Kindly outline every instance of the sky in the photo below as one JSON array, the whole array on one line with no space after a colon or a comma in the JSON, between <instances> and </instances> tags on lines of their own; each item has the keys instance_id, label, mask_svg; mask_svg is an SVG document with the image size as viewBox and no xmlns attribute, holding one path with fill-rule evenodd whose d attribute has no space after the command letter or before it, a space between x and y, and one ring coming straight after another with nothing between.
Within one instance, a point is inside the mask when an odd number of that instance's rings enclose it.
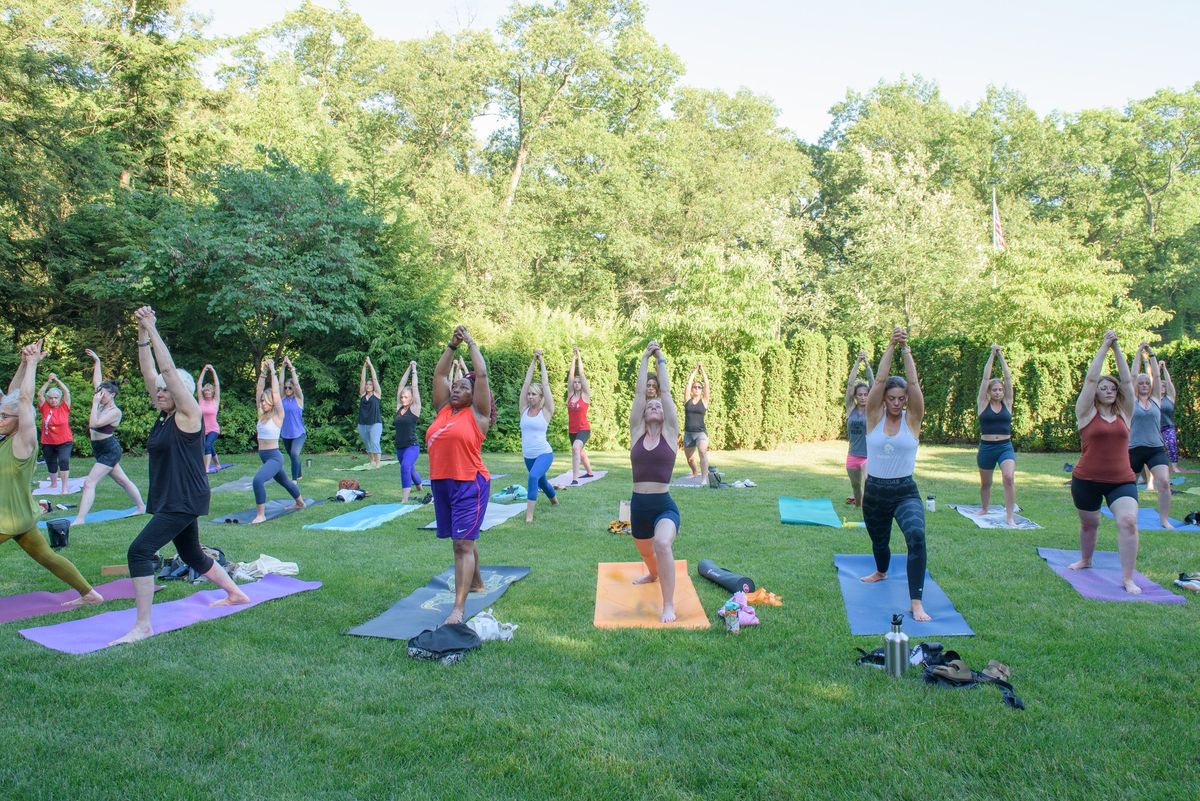
<instances>
[{"instance_id":1,"label":"sky","mask_svg":"<svg viewBox=\"0 0 1200 801\"><path fill-rule=\"evenodd\" d=\"M915 75L936 81L945 100L956 106L973 105L984 97L988 84L1019 90L1038 113L1124 106L1164 88L1184 90L1200 80L1200 3L1193 0L1143 0L1136 2L1057 0L846 0L818 3L781 0L645 0L649 32L680 56L686 68L684 84L733 92L743 87L771 98L780 111L780 124L813 143L830 123L829 109L851 90L866 91L880 81ZM451 33L467 28L492 28L512 4L507 0L347 0L378 36L399 40L417 38L438 30ZM270 24L301 4L301 0L190 0L191 10L212 18L208 30L214 35L232 35ZM336 0L315 0L319 6L336 7Z\"/></svg>"}]
</instances>

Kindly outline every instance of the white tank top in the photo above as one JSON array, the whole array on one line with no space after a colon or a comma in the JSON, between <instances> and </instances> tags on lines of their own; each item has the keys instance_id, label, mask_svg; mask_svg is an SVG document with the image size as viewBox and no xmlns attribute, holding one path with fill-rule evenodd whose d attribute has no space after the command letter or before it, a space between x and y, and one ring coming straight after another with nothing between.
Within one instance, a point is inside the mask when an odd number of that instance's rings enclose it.
<instances>
[{"instance_id":1,"label":"white tank top","mask_svg":"<svg viewBox=\"0 0 1200 801\"><path fill-rule=\"evenodd\" d=\"M910 476L914 473L915 461L919 442L907 424L906 413L902 412L898 432L892 436L888 436L884 429L887 419L886 411L879 422L867 435L867 472L869 477L890 479Z\"/></svg>"},{"instance_id":2,"label":"white tank top","mask_svg":"<svg viewBox=\"0 0 1200 801\"><path fill-rule=\"evenodd\" d=\"M257 423L257 437L262 440L278 440L280 435L281 425L275 422L273 418L269 418L265 421L260 419Z\"/></svg>"},{"instance_id":3,"label":"white tank top","mask_svg":"<svg viewBox=\"0 0 1200 801\"><path fill-rule=\"evenodd\" d=\"M530 416L527 412L522 414L520 423L523 457L533 459L544 454L554 452L547 440L547 434L549 422L540 410L534 416Z\"/></svg>"}]
</instances>

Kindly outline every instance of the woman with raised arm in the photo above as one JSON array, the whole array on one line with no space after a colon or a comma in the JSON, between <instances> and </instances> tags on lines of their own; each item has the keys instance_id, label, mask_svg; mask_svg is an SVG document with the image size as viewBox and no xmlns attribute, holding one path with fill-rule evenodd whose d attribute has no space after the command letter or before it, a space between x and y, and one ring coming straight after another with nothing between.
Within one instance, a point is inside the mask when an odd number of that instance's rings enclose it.
<instances>
[{"instance_id":1,"label":"woman with raised arm","mask_svg":"<svg viewBox=\"0 0 1200 801\"><path fill-rule=\"evenodd\" d=\"M376 469L380 466L382 425L381 406L381 393L377 373L368 355L364 360L360 373L358 431L369 460L369 468ZM368 369L371 375L368 379Z\"/></svg>"},{"instance_id":2,"label":"woman with raised arm","mask_svg":"<svg viewBox=\"0 0 1200 801\"><path fill-rule=\"evenodd\" d=\"M865 351L860 351L850 371L847 383L844 402L847 419L847 429L849 448L846 460L846 468L852 489L852 495L847 497L845 502L861 508L863 496L863 470L867 462L866 437L867 433L866 400L874 375ZM858 381L860 369L865 370L866 383Z\"/></svg>"},{"instance_id":3,"label":"woman with raised arm","mask_svg":"<svg viewBox=\"0 0 1200 801\"><path fill-rule=\"evenodd\" d=\"M220 427L218 421L218 416L220 405L220 388L219 379L214 367L209 363L202 368L198 381L200 387L197 397L202 416L204 435L204 464L206 472L210 470L210 465L215 464L217 469L220 470L220 460L215 449L215 444L220 433ZM212 383L208 384L204 383L205 378L210 372L212 376Z\"/></svg>"},{"instance_id":4,"label":"woman with raised arm","mask_svg":"<svg viewBox=\"0 0 1200 801\"><path fill-rule=\"evenodd\" d=\"M1158 399L1161 394L1158 361L1148 343L1144 342L1139 344L1133 367L1135 401L1129 427L1129 456L1130 466L1136 476L1145 470L1147 474L1146 489L1150 491L1157 488L1157 507L1162 528L1174 528L1169 519L1171 497L1169 460L1161 431L1161 417ZM1142 372L1145 356L1149 363L1149 374Z\"/></svg>"},{"instance_id":5,"label":"woman with raised arm","mask_svg":"<svg viewBox=\"0 0 1200 801\"><path fill-rule=\"evenodd\" d=\"M710 404L710 389L711 383L702 364L698 362L687 380L690 394L684 405L684 424L682 438L685 455L692 477L704 479L708 476L708 439L705 423L706 412ZM699 450L699 459L697 464L696 454Z\"/></svg>"},{"instance_id":6,"label":"woman with raised arm","mask_svg":"<svg viewBox=\"0 0 1200 801\"><path fill-rule=\"evenodd\" d=\"M127 557L129 570L134 586L136 612L134 625L128 633L110 644L128 644L153 635L151 612L155 581L155 555L170 542L187 565L226 592L226 597L209 605L218 606L249 603L249 598L236 585L221 566L205 553L200 543L198 518L209 513L210 493L208 478L203 465L203 427L202 414L195 396L196 382L187 372L176 368L168 348L157 329L155 311L147 305L137 309L139 365L146 389L159 413L146 442L149 465L148 510L153 516L129 547Z\"/></svg>"},{"instance_id":7,"label":"woman with raised arm","mask_svg":"<svg viewBox=\"0 0 1200 801\"><path fill-rule=\"evenodd\" d=\"M78 599L65 603L66 607L103 603L103 597L94 590L70 561L53 551L36 525L40 510L30 492L37 458L37 438L38 424L33 404L37 365L45 356L40 341L22 348L20 363L7 393L0 402L0 543L13 539L32 558L81 595Z\"/></svg>"},{"instance_id":8,"label":"woman with raised arm","mask_svg":"<svg viewBox=\"0 0 1200 801\"><path fill-rule=\"evenodd\" d=\"M537 349L529 366L522 386L519 405L522 452L528 472L525 522L532 523L539 488L546 494L552 505L558 505L557 492L547 479L546 474L553 462L554 454L547 437L549 423L553 416L554 406L553 397L545 390L548 386L548 375L542 350ZM533 382L534 368L540 364L541 383Z\"/></svg>"},{"instance_id":9,"label":"woman with raised arm","mask_svg":"<svg viewBox=\"0 0 1200 801\"><path fill-rule=\"evenodd\" d=\"M1118 528L1118 549L1124 589L1133 595L1142 592L1133 579L1138 548L1138 508L1136 475L1130 464L1130 422L1135 412L1134 388L1130 368L1120 350L1115 331L1108 330L1085 378L1075 409L1082 455L1072 471L1071 494L1080 519L1080 560L1070 565L1071 569L1090 569L1097 540L1101 501L1107 502ZM1102 374L1107 353L1111 351L1117 366L1118 378Z\"/></svg>"},{"instance_id":10,"label":"woman with raised arm","mask_svg":"<svg viewBox=\"0 0 1200 801\"><path fill-rule=\"evenodd\" d=\"M280 433L280 440L289 457L292 481L299 481L303 476L301 458L306 437L306 430L303 418L304 398L294 365L289 358L285 356L281 375L286 368L287 374L282 383L282 406L284 414L284 420Z\"/></svg>"},{"instance_id":11,"label":"woman with raised arm","mask_svg":"<svg viewBox=\"0 0 1200 801\"><path fill-rule=\"evenodd\" d=\"M977 466L979 470L981 486L981 507L979 515L988 515L990 497L995 467L999 465L1002 475L1007 527L1015 527L1015 451L1012 445L1012 413L1014 394L1011 373L998 344L993 344L983 372L977 398L977 409L980 431L980 441L977 454ZM998 358L1004 379L992 378L993 364Z\"/></svg>"},{"instance_id":12,"label":"woman with raised arm","mask_svg":"<svg viewBox=\"0 0 1200 801\"><path fill-rule=\"evenodd\" d=\"M633 483L630 508L632 536L649 573L633 582L637 584L659 582L662 597L661 623L671 623L676 617L674 605L675 567L673 544L681 524L680 512L668 491L676 459L680 429L675 405L671 396L667 362L656 341L651 341L642 354L635 393L630 416L630 455ZM652 357L656 362L656 382L661 397L647 398L648 362Z\"/></svg>"},{"instance_id":13,"label":"woman with raised arm","mask_svg":"<svg viewBox=\"0 0 1200 801\"><path fill-rule=\"evenodd\" d=\"M414 484L419 492L422 487L422 480L415 466L420 452L416 432L421 413L421 401L419 392L417 363L411 360L397 388L394 442L397 461L399 462L402 484L402 502L407 504Z\"/></svg>"},{"instance_id":14,"label":"woman with raised arm","mask_svg":"<svg viewBox=\"0 0 1200 801\"><path fill-rule=\"evenodd\" d=\"M100 359L94 351L87 349L85 353L93 359L93 385L95 390L91 406L89 420L90 438L95 462L84 482L78 513L72 525L83 525L86 521L86 516L94 502L96 486L106 475L110 475L135 503L137 514L145 513L146 508L139 489L128 477L119 463L123 452L115 433L124 413L114 403L119 388L116 382L103 380Z\"/></svg>"},{"instance_id":15,"label":"woman with raised arm","mask_svg":"<svg viewBox=\"0 0 1200 801\"><path fill-rule=\"evenodd\" d=\"M61 480L61 494L68 494L69 488L70 459L73 447L73 433L70 426L71 397L69 388L54 373L50 373L47 380L38 391L38 408L42 416L42 450L49 475L49 487L55 490ZM51 387L51 382L58 386Z\"/></svg>"},{"instance_id":16,"label":"woman with raised arm","mask_svg":"<svg viewBox=\"0 0 1200 801\"><path fill-rule=\"evenodd\" d=\"M452 540L455 572L455 599L453 608L444 623L463 623L468 593L485 589L480 575L477 542L486 511L490 490L490 476L481 458L482 444L494 420L492 399L485 362L476 344L463 325L458 325L436 366L432 387L436 416L426 431L426 448L430 464L430 476L438 538ZM474 370L450 384L448 380L456 351L464 341L468 346Z\"/></svg>"},{"instance_id":17,"label":"woman with raised arm","mask_svg":"<svg viewBox=\"0 0 1200 801\"><path fill-rule=\"evenodd\" d=\"M582 357L578 347L573 347L572 362L567 388L568 428L572 450L572 486L578 483L580 463L584 468L584 477L592 477L593 473L589 459L585 451L586 444L590 436L590 423L588 417L588 412L590 405L590 387L585 375Z\"/></svg>"},{"instance_id":18,"label":"woman with raised arm","mask_svg":"<svg viewBox=\"0 0 1200 801\"><path fill-rule=\"evenodd\" d=\"M913 620L926 621L932 619L923 608L923 583L926 571L925 508L913 476L924 412L924 399L905 329L897 327L882 357L867 399L867 478L862 507L864 521L871 541L877 570L860 580L870 583L886 579L891 560L890 541L893 520L900 526L908 549L906 571ZM896 347L901 349L906 378L889 375Z\"/></svg>"},{"instance_id":19,"label":"woman with raised arm","mask_svg":"<svg viewBox=\"0 0 1200 801\"><path fill-rule=\"evenodd\" d=\"M278 379L273 360L265 360L262 365L256 389L259 411L256 428L258 452L262 465L253 478L252 483L256 506L256 516L251 520L251 524L265 522L266 482L273 479L293 497L297 509L304 508L305 504L299 487L287 477L282 454L279 449L279 442L284 421L284 410L279 392ZM270 380L270 391L264 391L268 375Z\"/></svg>"},{"instance_id":20,"label":"woman with raised arm","mask_svg":"<svg viewBox=\"0 0 1200 801\"><path fill-rule=\"evenodd\" d=\"M1172 473L1183 473L1178 464L1179 458L1177 432L1174 422L1174 416L1176 396L1176 390L1165 361L1159 360L1160 380L1159 400L1161 421L1160 430L1166 449Z\"/></svg>"}]
</instances>

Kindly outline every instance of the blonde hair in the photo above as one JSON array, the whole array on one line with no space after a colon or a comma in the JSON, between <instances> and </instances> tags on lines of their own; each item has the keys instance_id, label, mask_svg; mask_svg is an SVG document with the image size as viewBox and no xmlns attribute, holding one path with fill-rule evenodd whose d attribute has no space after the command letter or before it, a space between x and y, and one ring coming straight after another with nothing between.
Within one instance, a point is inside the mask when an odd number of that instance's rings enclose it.
<instances>
[{"instance_id":1,"label":"blonde hair","mask_svg":"<svg viewBox=\"0 0 1200 801\"><path fill-rule=\"evenodd\" d=\"M531 382L529 386L529 392L536 392L541 400L541 404L545 404L545 392L540 382Z\"/></svg>"}]
</instances>

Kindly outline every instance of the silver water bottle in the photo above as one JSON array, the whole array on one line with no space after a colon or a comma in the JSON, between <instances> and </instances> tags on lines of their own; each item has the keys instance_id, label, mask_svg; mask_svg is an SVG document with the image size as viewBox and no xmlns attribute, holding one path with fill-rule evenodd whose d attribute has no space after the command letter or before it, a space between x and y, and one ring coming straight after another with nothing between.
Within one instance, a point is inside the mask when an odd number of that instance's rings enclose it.
<instances>
[{"instance_id":1,"label":"silver water bottle","mask_svg":"<svg viewBox=\"0 0 1200 801\"><path fill-rule=\"evenodd\" d=\"M888 675L894 677L902 677L908 665L909 647L909 637L901 629L903 618L902 614L897 613L892 616L892 629L884 636L885 670Z\"/></svg>"}]
</instances>

